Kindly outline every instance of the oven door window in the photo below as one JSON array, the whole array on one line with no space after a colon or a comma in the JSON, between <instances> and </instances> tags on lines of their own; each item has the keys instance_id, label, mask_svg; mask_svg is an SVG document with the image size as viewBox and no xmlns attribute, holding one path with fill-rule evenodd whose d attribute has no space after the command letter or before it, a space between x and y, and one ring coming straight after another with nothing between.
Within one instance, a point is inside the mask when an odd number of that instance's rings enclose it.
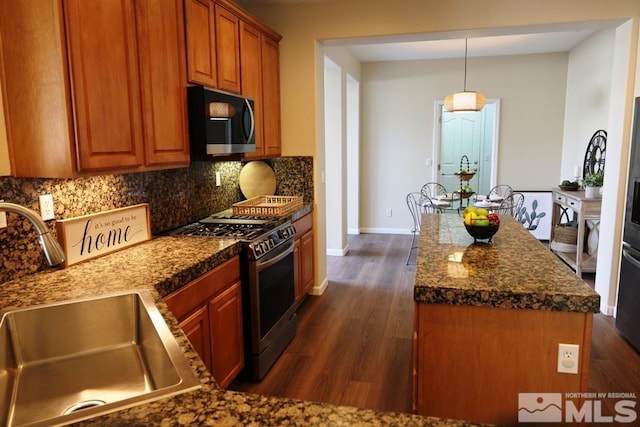
<instances>
[{"instance_id":1,"label":"oven door window","mask_svg":"<svg viewBox=\"0 0 640 427\"><path fill-rule=\"evenodd\" d=\"M292 306L295 302L294 263L294 258L293 253L291 253L277 263L258 272L258 284L260 315L260 337L263 338Z\"/></svg>"}]
</instances>

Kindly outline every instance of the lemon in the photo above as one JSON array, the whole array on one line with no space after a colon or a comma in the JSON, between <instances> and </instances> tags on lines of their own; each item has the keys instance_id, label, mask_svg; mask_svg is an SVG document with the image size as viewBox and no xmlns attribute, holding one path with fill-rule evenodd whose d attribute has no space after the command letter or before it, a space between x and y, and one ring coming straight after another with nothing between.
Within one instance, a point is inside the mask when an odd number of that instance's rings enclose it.
<instances>
[{"instance_id":1,"label":"lemon","mask_svg":"<svg viewBox=\"0 0 640 427\"><path fill-rule=\"evenodd\" d=\"M484 216L488 215L488 210L484 208L476 208L476 210L475 211L478 216Z\"/></svg>"}]
</instances>

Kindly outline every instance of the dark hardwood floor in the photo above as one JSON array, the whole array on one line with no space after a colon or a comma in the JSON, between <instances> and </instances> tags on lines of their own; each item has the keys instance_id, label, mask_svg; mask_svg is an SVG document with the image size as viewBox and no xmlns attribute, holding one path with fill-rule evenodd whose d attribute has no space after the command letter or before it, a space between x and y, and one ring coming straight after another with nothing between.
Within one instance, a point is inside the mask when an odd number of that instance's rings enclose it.
<instances>
[{"instance_id":1,"label":"dark hardwood floor","mask_svg":"<svg viewBox=\"0 0 640 427\"><path fill-rule=\"evenodd\" d=\"M328 257L329 285L324 295L318 297L310 296L299 309L298 334L262 382L251 382L238 379L229 388L233 390L387 411L411 412L412 385L411 381L412 357L413 304L412 291L416 266L404 264L411 236L364 234L349 236L349 255L342 257ZM590 392L634 392L640 398L640 355L616 332L613 318L598 314L594 318L591 360ZM605 413L613 413L613 401L604 401ZM593 276L585 278L593 286Z\"/></svg>"}]
</instances>

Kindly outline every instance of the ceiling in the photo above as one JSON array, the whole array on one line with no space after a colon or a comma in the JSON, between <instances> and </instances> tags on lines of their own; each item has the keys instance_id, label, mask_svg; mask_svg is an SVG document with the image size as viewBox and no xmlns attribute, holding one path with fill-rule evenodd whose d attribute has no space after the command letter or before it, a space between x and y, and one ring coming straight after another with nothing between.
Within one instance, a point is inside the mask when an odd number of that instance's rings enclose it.
<instances>
[{"instance_id":1,"label":"ceiling","mask_svg":"<svg viewBox=\"0 0 640 427\"><path fill-rule=\"evenodd\" d=\"M496 29L403 35L399 36L376 36L359 38L324 40L325 46L343 46L349 48L361 62L369 62L451 58L464 57L465 51L465 38L468 39L468 57L515 55L558 52L568 52L597 31L618 26L622 22L617 20L608 20L558 25L542 25ZM278 4L305 4L332 1L334 0L237 0L244 6Z\"/></svg>"},{"instance_id":2,"label":"ceiling","mask_svg":"<svg viewBox=\"0 0 640 427\"><path fill-rule=\"evenodd\" d=\"M593 34L595 30L578 31L492 36L477 38L468 38L467 57L495 56L529 54L569 51ZM439 59L463 57L465 52L465 39L443 39L438 40L361 44L347 45L357 59L363 62L392 61L430 59Z\"/></svg>"},{"instance_id":3,"label":"ceiling","mask_svg":"<svg viewBox=\"0 0 640 427\"><path fill-rule=\"evenodd\" d=\"M606 20L558 25L542 25L463 31L415 34L395 36L375 36L359 38L323 40L324 46L343 46L349 48L361 62L391 61L429 59L439 59L465 57L465 38L468 44L467 57L515 55L560 52L568 52L598 31L617 27L623 21L615 20ZM317 0L275 0L279 1L319 1Z\"/></svg>"}]
</instances>

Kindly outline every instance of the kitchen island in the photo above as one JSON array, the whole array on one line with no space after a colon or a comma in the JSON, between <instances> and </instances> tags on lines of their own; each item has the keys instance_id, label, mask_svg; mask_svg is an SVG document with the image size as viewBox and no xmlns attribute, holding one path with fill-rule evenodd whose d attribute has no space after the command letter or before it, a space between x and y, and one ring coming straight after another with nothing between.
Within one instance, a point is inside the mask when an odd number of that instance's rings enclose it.
<instances>
[{"instance_id":1,"label":"kitchen island","mask_svg":"<svg viewBox=\"0 0 640 427\"><path fill-rule=\"evenodd\" d=\"M460 426L477 425L452 420L406 414L389 413L296 400L226 391L219 387L181 330L175 317L168 309L162 298L237 255L241 246L233 239L205 239L197 237L174 237L166 236L155 238L147 242L66 268L37 273L0 284L0 309L16 308L133 290L145 290L151 292L157 306L182 349L201 385L199 389L104 415L77 424L85 425L154 426L193 426L216 425L240 426L253 425L270 426L293 425L329 425L334 426L373 425Z\"/></svg>"},{"instance_id":2,"label":"kitchen island","mask_svg":"<svg viewBox=\"0 0 640 427\"><path fill-rule=\"evenodd\" d=\"M513 426L518 421L519 393L572 393L587 392L593 313L599 313L600 296L513 218L502 216L500 227L491 244L476 242L466 231L461 217L456 214L423 214L417 261L414 295L415 304L414 363L414 412L425 415L455 418ZM559 343L580 345L578 360L573 361L577 374L557 373Z\"/></svg>"}]
</instances>

